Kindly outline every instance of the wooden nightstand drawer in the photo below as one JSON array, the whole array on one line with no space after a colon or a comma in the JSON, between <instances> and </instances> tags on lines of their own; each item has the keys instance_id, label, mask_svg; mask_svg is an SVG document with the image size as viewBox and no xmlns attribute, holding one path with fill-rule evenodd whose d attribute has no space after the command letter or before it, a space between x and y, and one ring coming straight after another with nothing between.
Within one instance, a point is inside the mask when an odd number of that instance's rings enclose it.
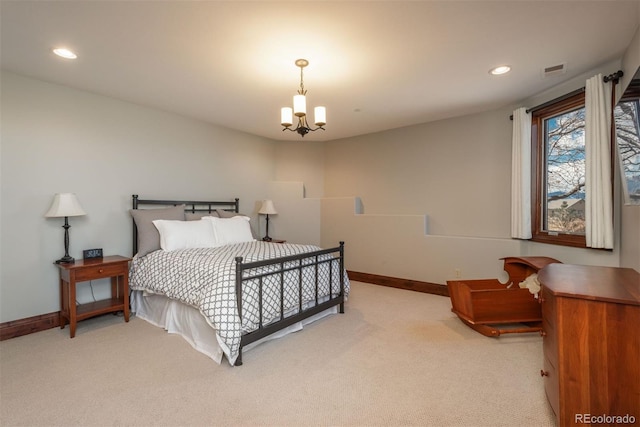
<instances>
[{"instance_id":1,"label":"wooden nightstand drawer","mask_svg":"<svg viewBox=\"0 0 640 427\"><path fill-rule=\"evenodd\" d=\"M128 271L128 263L124 262L123 263L105 264L75 269L75 281L85 281L122 275Z\"/></svg>"}]
</instances>

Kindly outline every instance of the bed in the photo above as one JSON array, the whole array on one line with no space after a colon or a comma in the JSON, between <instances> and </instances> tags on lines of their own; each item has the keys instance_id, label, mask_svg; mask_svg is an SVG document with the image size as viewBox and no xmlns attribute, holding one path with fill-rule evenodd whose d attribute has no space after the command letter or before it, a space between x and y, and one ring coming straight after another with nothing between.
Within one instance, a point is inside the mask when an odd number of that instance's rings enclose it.
<instances>
[{"instance_id":1,"label":"bed","mask_svg":"<svg viewBox=\"0 0 640 427\"><path fill-rule=\"evenodd\" d=\"M131 214L133 218L133 258L130 269L131 309L138 316L173 333L179 333L196 349L220 363L224 357L234 366L242 365L242 351L265 340L276 338L301 329L306 324L337 312L344 313L344 304L349 292L349 283L344 264L344 241L334 248L322 249L313 245L266 242L254 238L248 218L239 212L239 198L232 201L195 201L142 199L133 194Z\"/></svg>"}]
</instances>

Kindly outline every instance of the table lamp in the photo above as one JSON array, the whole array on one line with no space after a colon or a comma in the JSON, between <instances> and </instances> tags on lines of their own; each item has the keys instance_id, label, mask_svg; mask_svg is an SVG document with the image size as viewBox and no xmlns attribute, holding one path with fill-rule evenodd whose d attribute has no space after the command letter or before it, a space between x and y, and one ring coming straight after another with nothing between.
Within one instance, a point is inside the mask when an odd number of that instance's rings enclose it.
<instances>
[{"instance_id":1,"label":"table lamp","mask_svg":"<svg viewBox=\"0 0 640 427\"><path fill-rule=\"evenodd\" d=\"M69 256L69 231L70 226L68 222L68 216L81 216L86 214L80 205L75 194L73 193L56 193L52 203L45 217L64 217L64 225L62 226L65 230L64 238L65 254L61 259L54 261L57 263L70 263L75 261L73 257Z\"/></svg>"},{"instance_id":2,"label":"table lamp","mask_svg":"<svg viewBox=\"0 0 640 427\"><path fill-rule=\"evenodd\" d=\"M266 215L266 236L261 240L266 241L272 241L272 239L269 235L269 215L273 215L278 214L271 200L264 200L260 209L258 213L261 214Z\"/></svg>"}]
</instances>

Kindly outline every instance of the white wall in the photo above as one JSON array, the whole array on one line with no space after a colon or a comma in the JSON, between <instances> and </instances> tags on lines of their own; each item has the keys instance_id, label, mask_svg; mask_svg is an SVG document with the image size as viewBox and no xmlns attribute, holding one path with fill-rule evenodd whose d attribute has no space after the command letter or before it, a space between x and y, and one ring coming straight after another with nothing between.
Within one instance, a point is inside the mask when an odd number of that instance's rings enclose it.
<instances>
[{"instance_id":1,"label":"white wall","mask_svg":"<svg viewBox=\"0 0 640 427\"><path fill-rule=\"evenodd\" d=\"M535 243L510 239L511 122L508 117L516 107L537 105L584 85L586 79L600 72L606 75L619 70L620 61L613 61L522 103L492 111L368 135L328 142L326 146L325 169L325 196L322 215L322 244L328 244L338 238L347 242L347 269L364 272L444 284L459 275L465 279L503 277L501 256L549 256L566 263L614 266L621 265L620 232L628 239L625 230L638 230L637 216L622 224L619 214L616 218L616 248L612 251L593 250ZM361 199L363 210L360 214L354 207L356 196Z\"/></svg>"},{"instance_id":2,"label":"white wall","mask_svg":"<svg viewBox=\"0 0 640 427\"><path fill-rule=\"evenodd\" d=\"M324 196L324 143L305 140L301 139L300 141L293 141L279 142L276 147L275 181L299 181L303 183L304 197L311 198L318 198Z\"/></svg>"},{"instance_id":3,"label":"white wall","mask_svg":"<svg viewBox=\"0 0 640 427\"><path fill-rule=\"evenodd\" d=\"M239 196L241 211L255 216L257 201L268 197L269 187L275 176L275 142L214 126L172 114L8 73L2 72L1 182L0 323L57 311L60 307L57 272L53 262L64 254L62 218L43 218L56 192L75 192L88 215L70 218L70 255L80 259L83 249L102 247L105 254L131 255L131 221L128 211L133 193L145 198L210 199L232 199ZM93 298L86 283L79 291L79 301L86 302ZM106 297L107 287L97 282L94 287L97 299Z\"/></svg>"},{"instance_id":4,"label":"white wall","mask_svg":"<svg viewBox=\"0 0 640 427\"><path fill-rule=\"evenodd\" d=\"M324 193L324 143L300 139L299 141L279 142L276 146L275 181L270 183L269 192L278 213L270 223L270 237L285 239L289 242L320 245L320 200ZM264 235L264 219L260 218L260 223Z\"/></svg>"},{"instance_id":5,"label":"white wall","mask_svg":"<svg viewBox=\"0 0 640 427\"><path fill-rule=\"evenodd\" d=\"M327 146L325 196L360 196L366 214L402 215L407 214L427 214L429 223L429 234L460 236L508 237L510 229L510 141L511 129L507 109L392 130L384 132L329 142Z\"/></svg>"}]
</instances>

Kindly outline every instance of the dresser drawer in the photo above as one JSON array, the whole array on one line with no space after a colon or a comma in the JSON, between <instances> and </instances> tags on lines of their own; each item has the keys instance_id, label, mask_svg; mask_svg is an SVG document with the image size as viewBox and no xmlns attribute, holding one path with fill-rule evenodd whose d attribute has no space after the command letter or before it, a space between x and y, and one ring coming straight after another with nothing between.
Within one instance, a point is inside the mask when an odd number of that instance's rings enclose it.
<instances>
[{"instance_id":1,"label":"dresser drawer","mask_svg":"<svg viewBox=\"0 0 640 427\"><path fill-rule=\"evenodd\" d=\"M542 286L540 293L540 302L542 306L542 315L543 319L547 319L551 324L555 324L554 320L557 314L557 305L556 298L549 290Z\"/></svg>"},{"instance_id":2,"label":"dresser drawer","mask_svg":"<svg viewBox=\"0 0 640 427\"><path fill-rule=\"evenodd\" d=\"M552 409L556 416L559 416L560 403L559 400L559 383L558 372L555 365L545 356L544 360L543 369L541 372L544 378L544 386L546 395Z\"/></svg>"},{"instance_id":3,"label":"dresser drawer","mask_svg":"<svg viewBox=\"0 0 640 427\"><path fill-rule=\"evenodd\" d=\"M555 329L551 324L544 319L542 327L543 345L543 353L545 357L549 359L553 366L558 366L558 350L557 337Z\"/></svg>"},{"instance_id":4,"label":"dresser drawer","mask_svg":"<svg viewBox=\"0 0 640 427\"><path fill-rule=\"evenodd\" d=\"M558 362L557 334L556 330L557 314L557 305L556 298L543 286L540 293L540 301L542 305L542 330L541 334L543 337L543 350L545 357L549 358L556 367Z\"/></svg>"},{"instance_id":5,"label":"dresser drawer","mask_svg":"<svg viewBox=\"0 0 640 427\"><path fill-rule=\"evenodd\" d=\"M127 273L128 267L127 261L122 263L104 264L100 265L83 267L75 269L75 281L85 281L103 278L123 275Z\"/></svg>"}]
</instances>

